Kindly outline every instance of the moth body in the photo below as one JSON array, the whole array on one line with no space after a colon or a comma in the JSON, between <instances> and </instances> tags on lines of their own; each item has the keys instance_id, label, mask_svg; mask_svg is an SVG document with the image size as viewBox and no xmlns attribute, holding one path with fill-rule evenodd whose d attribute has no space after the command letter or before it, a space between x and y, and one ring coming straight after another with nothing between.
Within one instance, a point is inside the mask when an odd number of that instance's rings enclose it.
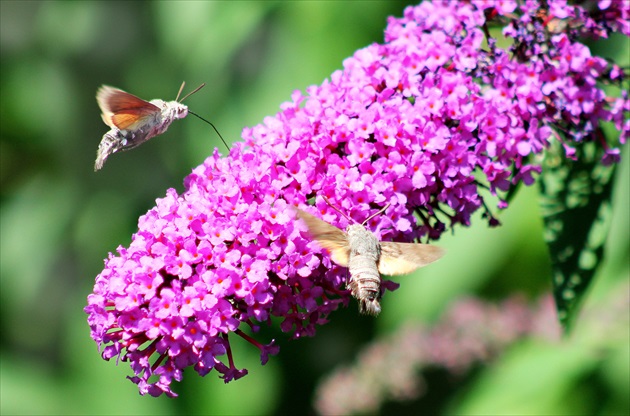
<instances>
[{"instance_id":1,"label":"moth body","mask_svg":"<svg viewBox=\"0 0 630 416\"><path fill-rule=\"evenodd\" d=\"M111 129L104 134L97 151L97 156L94 169L97 171L102 168L106 160L111 154L132 149L138 146L152 138L165 132L174 120L186 117L188 113L188 107L177 101L164 101L160 99L146 101L124 91L107 86L102 86L97 93L97 101L102 112L102 119Z\"/></svg>"},{"instance_id":2,"label":"moth body","mask_svg":"<svg viewBox=\"0 0 630 416\"><path fill-rule=\"evenodd\" d=\"M347 236L350 249L348 267L350 276L348 287L351 291L352 295L359 301L359 308L362 313L376 316L380 313L381 309L379 302L381 295L380 287L381 283L381 277L378 271L377 265L380 259L381 251L380 243L376 237L362 225L358 224L352 224L347 229Z\"/></svg>"},{"instance_id":3,"label":"moth body","mask_svg":"<svg viewBox=\"0 0 630 416\"><path fill-rule=\"evenodd\" d=\"M331 258L336 264L349 269L350 278L347 285L354 297L359 301L359 312L375 316L379 314L381 310L380 302L381 294L381 274L392 275L406 274L439 259L444 253L443 249L431 245L415 243L380 242L376 236L361 224L350 225L345 232L301 210L296 210L297 217L306 224L312 237L324 248L330 251Z\"/></svg>"}]
</instances>

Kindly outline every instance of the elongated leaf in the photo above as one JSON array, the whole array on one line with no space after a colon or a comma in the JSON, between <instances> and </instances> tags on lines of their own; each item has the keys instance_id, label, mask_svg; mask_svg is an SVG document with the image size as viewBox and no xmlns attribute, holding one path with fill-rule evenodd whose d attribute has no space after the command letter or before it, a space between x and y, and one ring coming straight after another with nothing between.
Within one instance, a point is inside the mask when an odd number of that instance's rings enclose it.
<instances>
[{"instance_id":1,"label":"elongated leaf","mask_svg":"<svg viewBox=\"0 0 630 416\"><path fill-rule=\"evenodd\" d=\"M578 144L576 148L576 161L566 157L560 143L556 142L545 153L541 178L541 204L545 230L545 239L549 247L552 262L553 276L552 282L558 318L566 333L568 332L586 292L603 257L604 245L610 226L611 208L611 192L616 165L606 166L601 165L602 150L592 142Z\"/></svg>"}]
</instances>

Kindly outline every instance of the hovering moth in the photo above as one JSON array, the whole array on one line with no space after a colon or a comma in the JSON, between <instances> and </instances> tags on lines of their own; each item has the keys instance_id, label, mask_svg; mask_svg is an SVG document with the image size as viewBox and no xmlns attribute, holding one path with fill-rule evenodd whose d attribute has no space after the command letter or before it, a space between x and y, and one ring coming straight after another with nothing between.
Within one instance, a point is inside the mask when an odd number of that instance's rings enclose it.
<instances>
[{"instance_id":1,"label":"hovering moth","mask_svg":"<svg viewBox=\"0 0 630 416\"><path fill-rule=\"evenodd\" d=\"M352 224L347 227L346 232L304 211L296 209L296 215L308 226L310 236L331 253L331 258L336 264L349 269L350 279L347 286L351 293L359 302L360 313L376 316L380 313L381 307L379 302L381 297L381 274L390 275L399 275L409 273L419 268L427 265L439 259L444 253L443 249L432 245L415 243L380 242L374 234L368 230L364 226L373 216L369 218L361 224Z\"/></svg>"},{"instance_id":2,"label":"hovering moth","mask_svg":"<svg viewBox=\"0 0 630 416\"><path fill-rule=\"evenodd\" d=\"M104 85L97 91L96 99L101 110L103 122L111 128L105 133L98 147L94 170L98 171L102 168L108 156L119 151L129 150L138 146L152 138L165 132L172 122L176 119L181 119L187 116L189 112L188 107L180 102L200 89L206 84L203 84L185 97L178 101L185 84L183 83L175 101L168 102L158 99L146 101L138 97L119 89Z\"/></svg>"}]
</instances>

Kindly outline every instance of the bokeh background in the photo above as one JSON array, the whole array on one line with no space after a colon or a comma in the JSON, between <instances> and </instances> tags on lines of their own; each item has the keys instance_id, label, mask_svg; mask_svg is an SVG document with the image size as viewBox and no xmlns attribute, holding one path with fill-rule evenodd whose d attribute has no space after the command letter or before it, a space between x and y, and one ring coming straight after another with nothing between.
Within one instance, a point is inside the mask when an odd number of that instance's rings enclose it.
<instances>
[{"instance_id":1,"label":"bokeh background","mask_svg":"<svg viewBox=\"0 0 630 416\"><path fill-rule=\"evenodd\" d=\"M449 250L445 259L415 275L398 278L403 287L383 299L383 313L377 320L359 315L354 304L335 313L314 338L291 341L276 328L266 329L261 336L278 339L281 353L261 368L257 350L244 342L233 342L237 366L249 368L249 376L226 385L212 372L203 379L190 370L174 389L181 395L176 399L142 397L126 376L132 374L126 363L103 362L90 335L83 308L107 253L129 243L138 219L171 187L183 191L182 179L217 147L222 154L227 153L211 128L192 116L174 123L167 132L135 150L111 156L102 171L93 173L95 151L107 127L102 123L94 96L101 83L116 86L146 99L174 99L182 80L189 90L206 81L207 86L185 102L194 111L213 122L228 142L238 141L243 127L256 125L290 99L291 91L322 82L357 49L381 40L388 15L400 16L407 2L200 2L34 2L0 1L1 139L0 144L1 414L313 414L317 384L340 365L351 365L366 345L396 332L405 323L432 325L459 299L471 296L492 303L520 293L532 301L549 292L550 265L543 239L536 187L521 189L509 208L499 216L504 226L490 230L479 217L469 229L459 229L439 242ZM426 390L421 399L383 405L380 413L415 414L629 414L630 349L627 307L617 314L605 313L614 300L628 294L629 258L629 153L626 145L615 189L613 225L608 237L606 258L584 307L604 314L609 330L602 334L597 317L578 322L572 336L562 341L523 339L459 376L421 368ZM594 47L594 51L628 65L628 41L615 37Z\"/></svg>"}]
</instances>

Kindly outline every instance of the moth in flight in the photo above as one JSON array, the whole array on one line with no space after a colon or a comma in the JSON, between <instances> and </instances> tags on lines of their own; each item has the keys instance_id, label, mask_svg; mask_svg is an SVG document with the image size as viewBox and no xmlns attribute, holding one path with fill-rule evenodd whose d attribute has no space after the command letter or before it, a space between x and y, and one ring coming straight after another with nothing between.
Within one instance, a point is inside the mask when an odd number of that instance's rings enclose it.
<instances>
[{"instance_id":1,"label":"moth in flight","mask_svg":"<svg viewBox=\"0 0 630 416\"><path fill-rule=\"evenodd\" d=\"M97 91L96 99L102 113L102 120L111 128L104 135L98 147L94 170L98 171L102 168L109 155L121 151L129 150L138 146L152 138L165 132L175 119L181 119L187 116L189 112L188 107L180 102L200 89L205 85L205 83L178 101L185 84L183 82L175 101L165 101L158 99L146 101L138 97L119 89L104 85Z\"/></svg>"},{"instance_id":2,"label":"moth in flight","mask_svg":"<svg viewBox=\"0 0 630 416\"><path fill-rule=\"evenodd\" d=\"M349 269L350 279L347 285L353 296L359 301L359 309L361 313L376 316L380 313L381 283L381 274L388 275L399 275L408 273L434 262L443 256L444 252L442 248L427 244L413 243L381 242L373 233L366 229L365 224L372 218L385 210L387 206L360 224L356 223L348 226L345 232L334 226L304 211L296 209L296 214L307 226L311 237L330 252L333 262Z\"/></svg>"}]
</instances>

